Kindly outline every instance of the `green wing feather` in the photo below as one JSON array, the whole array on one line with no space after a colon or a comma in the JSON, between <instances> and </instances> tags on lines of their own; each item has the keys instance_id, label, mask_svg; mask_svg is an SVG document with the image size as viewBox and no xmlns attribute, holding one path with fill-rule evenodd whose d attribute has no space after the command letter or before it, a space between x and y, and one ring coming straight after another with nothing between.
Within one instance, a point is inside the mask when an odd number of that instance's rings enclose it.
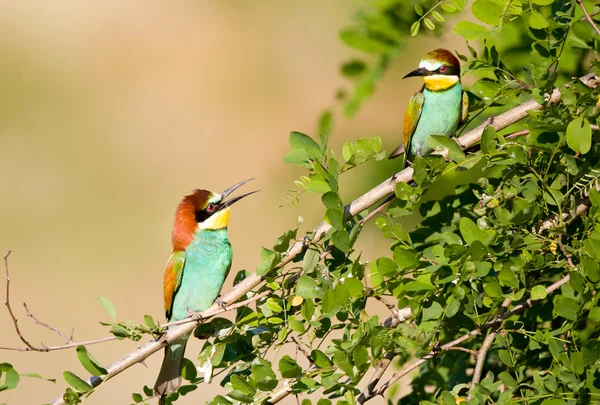
<instances>
[{"instance_id":1,"label":"green wing feather","mask_svg":"<svg viewBox=\"0 0 600 405\"><path fill-rule=\"evenodd\" d=\"M468 114L469 105L469 101L467 93L464 90L462 93L462 105L461 118L460 123L464 123L466 121Z\"/></svg>"},{"instance_id":2,"label":"green wing feather","mask_svg":"<svg viewBox=\"0 0 600 405\"><path fill-rule=\"evenodd\" d=\"M424 95L422 91L414 94L410 100L404 115L403 137L403 143L390 154L389 159L395 158L404 152L404 157L402 167L406 167L407 157L410 152L412 138L420 118L423 107L424 99Z\"/></svg>"},{"instance_id":3,"label":"green wing feather","mask_svg":"<svg viewBox=\"0 0 600 405\"><path fill-rule=\"evenodd\" d=\"M165 269L163 286L164 290L164 307L167 319L170 319L172 312L172 307L175 295L181 283L185 261L185 251L177 251L172 254L167 263L166 269Z\"/></svg>"}]
</instances>

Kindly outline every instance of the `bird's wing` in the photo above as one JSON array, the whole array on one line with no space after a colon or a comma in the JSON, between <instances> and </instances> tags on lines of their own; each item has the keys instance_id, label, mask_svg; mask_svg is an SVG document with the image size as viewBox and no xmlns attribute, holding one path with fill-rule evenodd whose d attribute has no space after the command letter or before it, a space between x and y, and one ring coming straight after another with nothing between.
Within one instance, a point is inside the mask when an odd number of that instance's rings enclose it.
<instances>
[{"instance_id":1,"label":"bird's wing","mask_svg":"<svg viewBox=\"0 0 600 405\"><path fill-rule=\"evenodd\" d=\"M464 123L466 121L468 114L469 105L469 101L467 93L464 90L462 93L462 105L461 118L460 123Z\"/></svg>"},{"instance_id":2,"label":"bird's wing","mask_svg":"<svg viewBox=\"0 0 600 405\"><path fill-rule=\"evenodd\" d=\"M167 320L169 320L172 314L172 306L176 292L181 283L185 261L185 251L177 251L172 254L167 263L164 275L163 289L164 291L164 307Z\"/></svg>"},{"instance_id":3,"label":"bird's wing","mask_svg":"<svg viewBox=\"0 0 600 405\"><path fill-rule=\"evenodd\" d=\"M406 161L406 157L410 150L410 143L421 114L424 101L424 95L422 91L414 94L410 100L404 115L403 138L403 143L390 154L389 159L395 158L405 152L405 163Z\"/></svg>"}]
</instances>

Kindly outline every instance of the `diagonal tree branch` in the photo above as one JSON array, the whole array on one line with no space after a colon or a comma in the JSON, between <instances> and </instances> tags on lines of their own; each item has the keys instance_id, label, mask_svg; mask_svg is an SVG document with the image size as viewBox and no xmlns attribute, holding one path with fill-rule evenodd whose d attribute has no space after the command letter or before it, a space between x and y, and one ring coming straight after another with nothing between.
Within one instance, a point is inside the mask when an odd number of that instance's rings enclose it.
<instances>
[{"instance_id":1,"label":"diagonal tree branch","mask_svg":"<svg viewBox=\"0 0 600 405\"><path fill-rule=\"evenodd\" d=\"M488 350L489 350L495 338L497 332L494 331L489 333L487 337L485 338L481 347L477 352L476 359L476 363L473 375L471 385L472 389L476 384L480 382L483 369Z\"/></svg>"},{"instance_id":2,"label":"diagonal tree branch","mask_svg":"<svg viewBox=\"0 0 600 405\"><path fill-rule=\"evenodd\" d=\"M149 342L139 347L107 367L108 374L102 377L89 377L86 381L94 387L98 385L103 381L115 376L137 363L141 362L154 353L164 348L167 344L193 330L198 322L193 319L188 323L171 328L157 341ZM540 110L544 107L534 100L530 100L488 121L465 134L455 141L464 149L468 149L479 142L485 128L490 124L497 132L525 118L528 111ZM409 183L413 177L413 167L408 167L394 176L384 181L346 206L345 211L347 220L354 217L393 193L395 185L400 182ZM282 268L304 252L310 242L314 243L320 241L332 226L323 222L312 231L312 239L297 242L292 245L281 262L274 269ZM266 277L253 273L225 294L222 298L225 302L235 302L263 282ZM600 78L591 73L578 79L589 87L596 87L600 82ZM218 312L219 308L217 304L213 304L209 309L197 315L203 319L213 316ZM548 98L547 103L556 103L562 96L557 87ZM60 397L52 401L52 405L64 405L64 400ZM383 391L401 377L397 377L394 381L389 381L381 387ZM463 340L453 345L454 346L470 338L472 334L466 334ZM413 369L418 367L421 363L413 365ZM448 151L437 152L442 155ZM424 358L419 361L424 362L428 359Z\"/></svg>"},{"instance_id":3,"label":"diagonal tree branch","mask_svg":"<svg viewBox=\"0 0 600 405\"><path fill-rule=\"evenodd\" d=\"M600 29L596 24L587 10L583 2L583 0L576 0L577 2L580 6L584 14L585 18L599 35L600 35Z\"/></svg>"}]
</instances>

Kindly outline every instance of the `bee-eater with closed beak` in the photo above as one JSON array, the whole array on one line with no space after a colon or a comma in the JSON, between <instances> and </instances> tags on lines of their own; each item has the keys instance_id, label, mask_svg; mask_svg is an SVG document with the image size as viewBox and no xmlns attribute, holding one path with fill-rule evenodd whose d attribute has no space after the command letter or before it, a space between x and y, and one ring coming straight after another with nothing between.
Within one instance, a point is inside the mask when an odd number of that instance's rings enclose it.
<instances>
[{"instance_id":1,"label":"bee-eater with closed beak","mask_svg":"<svg viewBox=\"0 0 600 405\"><path fill-rule=\"evenodd\" d=\"M167 321L175 321L184 319L194 312L206 310L216 301L231 266L232 260L232 248L229 242L227 229L231 205L256 191L226 200L226 196L250 180L246 180L231 187L219 194L204 190L194 190L192 194L185 196L178 206L173 224L172 235L173 252L168 261L164 275L164 305ZM190 333L176 340L166 347L163 363L154 388L155 393L160 396L160 404L164 404L167 395L177 390L181 384L181 376L185 347Z\"/></svg>"},{"instance_id":2,"label":"bee-eater with closed beak","mask_svg":"<svg viewBox=\"0 0 600 405\"><path fill-rule=\"evenodd\" d=\"M403 143L390 154L389 159L395 158L404 152L404 161L402 167L406 167L408 160L431 153L433 149L428 145L428 139L432 135L452 136L458 125L467 118L468 108L468 98L461 85L460 78L460 65L458 60L450 51L443 49L436 49L426 54L419 64L419 68L407 74L404 78L418 76L422 77L424 84L420 92L413 95L405 112L403 131Z\"/></svg>"}]
</instances>

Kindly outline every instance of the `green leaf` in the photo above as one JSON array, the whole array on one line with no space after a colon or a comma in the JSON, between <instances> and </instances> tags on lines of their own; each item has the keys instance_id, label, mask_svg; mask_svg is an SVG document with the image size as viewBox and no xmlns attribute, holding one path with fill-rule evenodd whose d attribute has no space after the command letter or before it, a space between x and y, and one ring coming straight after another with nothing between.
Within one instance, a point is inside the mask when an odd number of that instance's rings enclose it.
<instances>
[{"instance_id":1,"label":"green leaf","mask_svg":"<svg viewBox=\"0 0 600 405\"><path fill-rule=\"evenodd\" d=\"M410 35L412 36L416 36L418 33L420 29L420 21L415 21L411 26L410 31Z\"/></svg>"},{"instance_id":2,"label":"green leaf","mask_svg":"<svg viewBox=\"0 0 600 405\"><path fill-rule=\"evenodd\" d=\"M398 267L396 263L392 260L386 257L382 257L382 258L377 259L375 263L377 267L378 273L384 276L390 276L393 274L397 273L398 269Z\"/></svg>"},{"instance_id":3,"label":"green leaf","mask_svg":"<svg viewBox=\"0 0 600 405\"><path fill-rule=\"evenodd\" d=\"M341 230L345 229L344 216L343 211L338 208L330 208L326 210L325 218L326 222L330 224L334 229Z\"/></svg>"},{"instance_id":4,"label":"green leaf","mask_svg":"<svg viewBox=\"0 0 600 405\"><path fill-rule=\"evenodd\" d=\"M349 78L354 78L359 76L363 74L367 69L367 65L361 60L354 59L344 63L341 68L341 71L343 75Z\"/></svg>"},{"instance_id":5,"label":"green leaf","mask_svg":"<svg viewBox=\"0 0 600 405\"><path fill-rule=\"evenodd\" d=\"M486 38L489 34L488 29L480 25L473 23L469 21L459 21L455 26L453 30L455 34L461 36L467 40L477 40Z\"/></svg>"},{"instance_id":6,"label":"green leaf","mask_svg":"<svg viewBox=\"0 0 600 405\"><path fill-rule=\"evenodd\" d=\"M292 151L302 150L306 151L309 157L313 157L314 153L316 157L321 156L320 151L319 153L320 148L319 144L310 137L300 132L292 131L290 134L289 141Z\"/></svg>"},{"instance_id":7,"label":"green leaf","mask_svg":"<svg viewBox=\"0 0 600 405\"><path fill-rule=\"evenodd\" d=\"M291 329L296 332L300 333L304 333L306 329L305 328L304 323L295 319L288 318L288 324Z\"/></svg>"},{"instance_id":8,"label":"green leaf","mask_svg":"<svg viewBox=\"0 0 600 405\"><path fill-rule=\"evenodd\" d=\"M339 196L336 192L330 191L326 193L321 197L321 198L322 203L329 209L334 209L343 210L343 205L341 200Z\"/></svg>"},{"instance_id":9,"label":"green leaf","mask_svg":"<svg viewBox=\"0 0 600 405\"><path fill-rule=\"evenodd\" d=\"M317 179L311 179L307 185L305 187L306 190L312 192L320 194L325 193L329 191L331 191L331 189L329 185L326 181Z\"/></svg>"},{"instance_id":10,"label":"green leaf","mask_svg":"<svg viewBox=\"0 0 600 405\"><path fill-rule=\"evenodd\" d=\"M459 222L459 228L462 236L465 241L469 245L476 240L484 243L486 238L485 232L476 224L470 219L465 217L462 217Z\"/></svg>"},{"instance_id":11,"label":"green leaf","mask_svg":"<svg viewBox=\"0 0 600 405\"><path fill-rule=\"evenodd\" d=\"M364 288L364 287L361 281L356 278L346 278L344 281L344 285L347 289L351 297L358 297L362 295Z\"/></svg>"},{"instance_id":12,"label":"green leaf","mask_svg":"<svg viewBox=\"0 0 600 405\"><path fill-rule=\"evenodd\" d=\"M554 309L557 315L572 321L576 321L578 318L577 314L579 309L579 306L576 301L571 298L560 295L558 295L553 299L554 305Z\"/></svg>"},{"instance_id":13,"label":"green leaf","mask_svg":"<svg viewBox=\"0 0 600 405\"><path fill-rule=\"evenodd\" d=\"M442 307L438 302L434 301L432 301L429 305L425 304L423 307L423 317L422 319L423 321L439 319L443 313L444 311Z\"/></svg>"},{"instance_id":14,"label":"green leaf","mask_svg":"<svg viewBox=\"0 0 600 405\"><path fill-rule=\"evenodd\" d=\"M148 315L144 315L144 322L149 328L154 329L158 328L152 316Z\"/></svg>"},{"instance_id":15,"label":"green leaf","mask_svg":"<svg viewBox=\"0 0 600 405\"><path fill-rule=\"evenodd\" d=\"M464 153L460 147L455 141L448 137L440 135L432 135L428 138L428 142L431 147L439 149L448 149L448 157L452 160L458 163L464 161L465 157Z\"/></svg>"},{"instance_id":16,"label":"green leaf","mask_svg":"<svg viewBox=\"0 0 600 405\"><path fill-rule=\"evenodd\" d=\"M582 259L583 270L585 275L591 282L596 283L600 280L600 267L597 261L588 256L583 256Z\"/></svg>"},{"instance_id":17,"label":"green leaf","mask_svg":"<svg viewBox=\"0 0 600 405\"><path fill-rule=\"evenodd\" d=\"M596 260L600 260L600 240L595 239L591 238L587 238L583 243L586 252Z\"/></svg>"},{"instance_id":18,"label":"green leaf","mask_svg":"<svg viewBox=\"0 0 600 405\"><path fill-rule=\"evenodd\" d=\"M314 363L318 368L327 368L331 366L333 364L329 358L326 354L319 350L313 350L310 356Z\"/></svg>"},{"instance_id":19,"label":"green leaf","mask_svg":"<svg viewBox=\"0 0 600 405\"><path fill-rule=\"evenodd\" d=\"M302 266L304 273L310 273L314 270L317 265L319 261L320 253L315 247L311 246L305 252Z\"/></svg>"},{"instance_id":20,"label":"green leaf","mask_svg":"<svg viewBox=\"0 0 600 405\"><path fill-rule=\"evenodd\" d=\"M538 12L534 11L532 11L529 18L529 23L532 28L540 30L546 28L550 25L549 24L547 20L543 15Z\"/></svg>"},{"instance_id":21,"label":"green leaf","mask_svg":"<svg viewBox=\"0 0 600 405\"><path fill-rule=\"evenodd\" d=\"M302 374L302 368L288 355L284 355L279 361L278 365L280 374L285 378L293 378L297 377Z\"/></svg>"},{"instance_id":22,"label":"green leaf","mask_svg":"<svg viewBox=\"0 0 600 405\"><path fill-rule=\"evenodd\" d=\"M568 146L577 153L587 154L591 147L591 127L586 118L578 117L569 123L566 132L566 138Z\"/></svg>"},{"instance_id":23,"label":"green leaf","mask_svg":"<svg viewBox=\"0 0 600 405\"><path fill-rule=\"evenodd\" d=\"M321 298L323 295L322 289L318 286L315 280L307 276L301 276L297 283L296 290L296 294L306 299Z\"/></svg>"},{"instance_id":24,"label":"green leaf","mask_svg":"<svg viewBox=\"0 0 600 405\"><path fill-rule=\"evenodd\" d=\"M429 29L433 31L434 29L435 31L435 25L429 18L425 17L422 21L423 21L424 25Z\"/></svg>"},{"instance_id":25,"label":"green leaf","mask_svg":"<svg viewBox=\"0 0 600 405\"><path fill-rule=\"evenodd\" d=\"M109 372L88 352L85 346L79 345L76 349L78 359L86 370L87 371L94 376L100 376L105 375Z\"/></svg>"},{"instance_id":26,"label":"green leaf","mask_svg":"<svg viewBox=\"0 0 600 405\"><path fill-rule=\"evenodd\" d=\"M546 288L540 285L539 285L532 287L531 294L531 299L535 301L536 300L540 300L546 298L547 295Z\"/></svg>"},{"instance_id":27,"label":"green leaf","mask_svg":"<svg viewBox=\"0 0 600 405\"><path fill-rule=\"evenodd\" d=\"M302 304L302 315L303 319L307 321L311 321L314 314L314 303L310 300L305 300Z\"/></svg>"},{"instance_id":28,"label":"green leaf","mask_svg":"<svg viewBox=\"0 0 600 405\"><path fill-rule=\"evenodd\" d=\"M256 391L251 385L242 378L236 374L232 374L230 378L230 382L234 390L240 391L244 394L251 396L255 395Z\"/></svg>"},{"instance_id":29,"label":"green leaf","mask_svg":"<svg viewBox=\"0 0 600 405\"><path fill-rule=\"evenodd\" d=\"M29 373L25 374L20 374L20 376L31 378L33 378L45 380L51 382L56 382L56 379L52 379L46 378L36 373ZM1 388L0 390L1 392Z\"/></svg>"},{"instance_id":30,"label":"green leaf","mask_svg":"<svg viewBox=\"0 0 600 405\"><path fill-rule=\"evenodd\" d=\"M250 395L244 393L238 390L232 390L227 393L227 396L243 403L250 403L254 402L254 397Z\"/></svg>"},{"instance_id":31,"label":"green leaf","mask_svg":"<svg viewBox=\"0 0 600 405\"><path fill-rule=\"evenodd\" d=\"M498 350L498 355L501 361L506 365L510 367L514 367L514 360L512 356L511 355L510 351L506 350Z\"/></svg>"},{"instance_id":32,"label":"green leaf","mask_svg":"<svg viewBox=\"0 0 600 405\"><path fill-rule=\"evenodd\" d=\"M0 363L0 374L1 376L3 371L6 374L4 379L4 383L0 387L0 392L6 390L15 389L18 385L20 381L20 377L18 372L14 369L12 365L8 363Z\"/></svg>"},{"instance_id":33,"label":"green leaf","mask_svg":"<svg viewBox=\"0 0 600 405\"><path fill-rule=\"evenodd\" d=\"M335 247L343 253L347 254L350 248L350 244L349 235L345 230L338 230L331 235L331 241Z\"/></svg>"},{"instance_id":34,"label":"green leaf","mask_svg":"<svg viewBox=\"0 0 600 405\"><path fill-rule=\"evenodd\" d=\"M471 9L474 16L480 21L492 26L498 26L501 21L501 17L503 13L503 8L496 3L490 0L476 0L473 4Z\"/></svg>"},{"instance_id":35,"label":"green leaf","mask_svg":"<svg viewBox=\"0 0 600 405\"><path fill-rule=\"evenodd\" d=\"M484 290L486 294L490 297L495 298L500 298L503 296L503 292L501 287L500 284L493 279L489 280L491 281L485 282L484 283Z\"/></svg>"},{"instance_id":36,"label":"green leaf","mask_svg":"<svg viewBox=\"0 0 600 405\"><path fill-rule=\"evenodd\" d=\"M395 262L401 270L414 269L419 267L420 262L416 254L412 251L405 249L401 247L397 247L394 251L393 256Z\"/></svg>"},{"instance_id":37,"label":"green leaf","mask_svg":"<svg viewBox=\"0 0 600 405\"><path fill-rule=\"evenodd\" d=\"M361 371L369 368L370 364L369 359L368 352L367 348L363 345L358 346L352 354L353 361L355 366Z\"/></svg>"},{"instance_id":38,"label":"green leaf","mask_svg":"<svg viewBox=\"0 0 600 405\"><path fill-rule=\"evenodd\" d=\"M484 154L490 154L496 151L497 140L497 136L494 127L489 124L485 129L482 135L481 142L481 149Z\"/></svg>"},{"instance_id":39,"label":"green leaf","mask_svg":"<svg viewBox=\"0 0 600 405\"><path fill-rule=\"evenodd\" d=\"M191 381L197 378L197 370L195 364L190 360L186 358L183 359L182 372L182 378L187 381Z\"/></svg>"},{"instance_id":40,"label":"green leaf","mask_svg":"<svg viewBox=\"0 0 600 405\"><path fill-rule=\"evenodd\" d=\"M73 387L76 391L84 393L92 390L92 386L88 383L73 373L69 371L63 372L63 376L66 382Z\"/></svg>"},{"instance_id":41,"label":"green leaf","mask_svg":"<svg viewBox=\"0 0 600 405\"><path fill-rule=\"evenodd\" d=\"M98 297L98 299L101 304L104 308L105 310L113 320L116 319L116 310L114 306L108 298L104 297L100 296L102 297Z\"/></svg>"},{"instance_id":42,"label":"green leaf","mask_svg":"<svg viewBox=\"0 0 600 405\"><path fill-rule=\"evenodd\" d=\"M271 368L271 367L261 364L252 367L252 376L256 382L256 387L262 391L270 391L274 389L277 385L278 381L275 374Z\"/></svg>"}]
</instances>

